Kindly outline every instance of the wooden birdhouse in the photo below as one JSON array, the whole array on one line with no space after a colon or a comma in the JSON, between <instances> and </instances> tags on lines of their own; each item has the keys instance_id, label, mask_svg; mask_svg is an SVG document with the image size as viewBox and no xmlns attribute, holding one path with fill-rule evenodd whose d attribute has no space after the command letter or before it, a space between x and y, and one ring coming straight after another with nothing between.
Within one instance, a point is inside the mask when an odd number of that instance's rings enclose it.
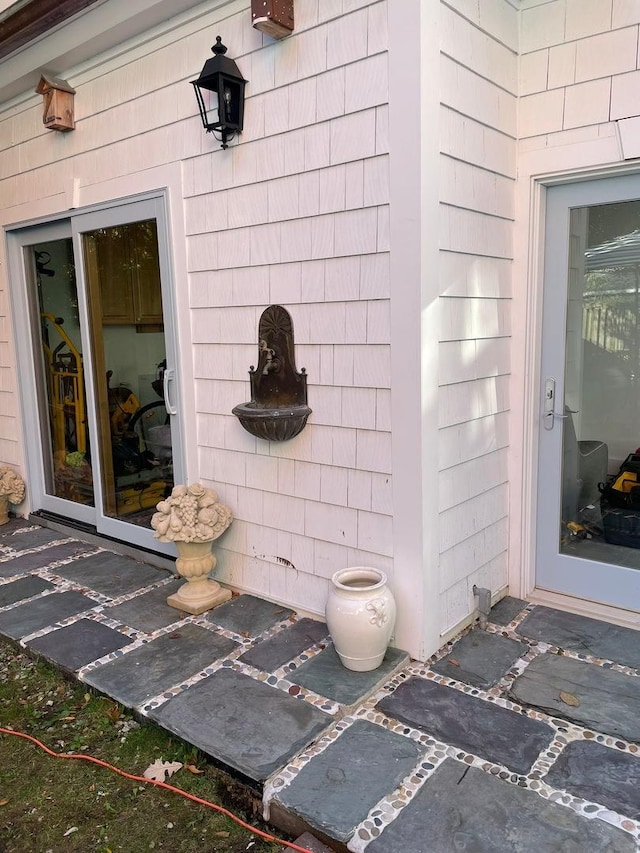
<instances>
[{"instance_id":1,"label":"wooden birdhouse","mask_svg":"<svg viewBox=\"0 0 640 853\"><path fill-rule=\"evenodd\" d=\"M252 0L251 5L252 23L253 27L277 39L290 35L294 28L294 0Z\"/></svg>"},{"instance_id":2,"label":"wooden birdhouse","mask_svg":"<svg viewBox=\"0 0 640 853\"><path fill-rule=\"evenodd\" d=\"M74 99L75 91L66 81L59 78L51 77L43 74L35 91L43 96L43 123L47 128L64 132L72 131L75 127L74 116Z\"/></svg>"}]
</instances>

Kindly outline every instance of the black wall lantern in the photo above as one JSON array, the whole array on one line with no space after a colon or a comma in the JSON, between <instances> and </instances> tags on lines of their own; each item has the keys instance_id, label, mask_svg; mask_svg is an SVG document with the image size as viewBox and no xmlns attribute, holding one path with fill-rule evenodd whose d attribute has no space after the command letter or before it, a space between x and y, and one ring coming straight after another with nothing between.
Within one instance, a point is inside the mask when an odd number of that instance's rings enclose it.
<instances>
[{"instance_id":1,"label":"black wall lantern","mask_svg":"<svg viewBox=\"0 0 640 853\"><path fill-rule=\"evenodd\" d=\"M244 90L247 81L243 78L235 62L231 59L225 56L227 49L222 43L221 36L216 36L216 44L211 48L214 56L207 60L197 80L191 81L195 91L203 124L207 132L219 132L223 150L227 148L227 141L243 130Z\"/></svg>"}]
</instances>

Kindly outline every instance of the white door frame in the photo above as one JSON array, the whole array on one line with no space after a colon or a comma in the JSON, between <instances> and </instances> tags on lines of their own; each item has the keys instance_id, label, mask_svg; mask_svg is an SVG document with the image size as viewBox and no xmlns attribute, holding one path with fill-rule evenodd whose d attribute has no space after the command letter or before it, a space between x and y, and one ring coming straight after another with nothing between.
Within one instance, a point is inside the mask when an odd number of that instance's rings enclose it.
<instances>
[{"instance_id":1,"label":"white door frame","mask_svg":"<svg viewBox=\"0 0 640 853\"><path fill-rule=\"evenodd\" d=\"M567 304L571 250L570 210L589 209L602 204L610 205L640 199L640 173L632 176L616 175L557 185L548 189L546 200L547 227L545 237L544 298L540 362L543 372L538 390L538 420L542 422L543 385L548 378L556 381L553 412L564 418L563 404L583 408L578 399L572 401L566 389L568 378L565 368L566 354ZM547 592L555 588L572 597L590 599L598 604L607 601L614 607L639 612L638 595L640 576L638 570L599 562L595 559L581 559L576 556L558 553L559 529L563 488L563 434L566 424L554 417L550 430L538 429L539 453L537 516L539 558L537 562L535 587ZM578 321L582 325L582 305Z\"/></svg>"},{"instance_id":2,"label":"white door frame","mask_svg":"<svg viewBox=\"0 0 640 853\"><path fill-rule=\"evenodd\" d=\"M519 159L519 177L516 190L516 219L514 249L512 328L513 340L511 386L510 507L509 594L532 601L607 620L613 623L639 627L640 617L617 608L535 588L535 542L537 526L536 506L538 458L538 438L541 427L540 402L545 213L547 188L554 185L620 175L639 173L639 165L621 162L617 135L613 132L607 136L596 134L582 146L546 144L543 137L540 148L521 152Z\"/></svg>"}]
</instances>

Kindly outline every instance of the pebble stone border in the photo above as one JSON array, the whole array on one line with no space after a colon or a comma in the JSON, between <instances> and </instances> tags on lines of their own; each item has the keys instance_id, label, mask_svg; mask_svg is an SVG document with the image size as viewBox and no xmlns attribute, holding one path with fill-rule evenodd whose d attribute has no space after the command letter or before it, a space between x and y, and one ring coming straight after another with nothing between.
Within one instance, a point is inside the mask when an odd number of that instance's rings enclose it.
<instances>
[{"instance_id":1,"label":"pebble stone border","mask_svg":"<svg viewBox=\"0 0 640 853\"><path fill-rule=\"evenodd\" d=\"M355 714L340 721L323 737L279 771L265 784L263 798L263 814L268 821L270 801L289 785L312 758L322 752L357 719L364 719L425 746L425 753L414 769L397 788L379 801L355 829L346 847L353 853L364 853L368 844L394 820L447 757L496 776L508 783L534 791L544 799L563 805L590 819L597 818L622 829L633 836L640 849L640 823L603 806L549 786L543 778L570 741L592 740L610 748L636 755L640 752L638 745L583 728L574 724L519 705L502 695L535 657L546 651L558 652L557 647L537 641L531 641L515 633L515 629L534 606L529 607L506 627L489 623L488 630L523 642L529 649L497 684L486 691L433 672L428 666L450 653L457 640L472 629L467 629L423 664L413 662L393 677L361 706ZM428 679L533 719L543 721L557 733L548 748L542 751L526 775L514 773L509 768L435 740L422 731L388 717L375 710L375 705L410 677ZM581 654L569 655L593 664L611 668L611 662ZM638 675L637 671L620 665L619 670L631 675Z\"/></svg>"},{"instance_id":2,"label":"pebble stone border","mask_svg":"<svg viewBox=\"0 0 640 853\"><path fill-rule=\"evenodd\" d=\"M2 612L57 592L74 591L90 595L95 605L21 639L20 645L84 618L96 620L132 639L130 644L86 665L77 674L82 682L87 673L191 622L237 642L238 649L135 709L142 716L222 668L229 668L315 706L337 718L334 726L318 740L265 782L263 794L264 817L268 821L270 801L287 787L313 758L321 753L357 720L363 719L416 742L425 749L420 761L396 789L376 803L356 829L347 846L352 853L364 853L368 844L396 818L447 757L497 776L507 783L530 789L545 799L565 806L590 819L600 819L631 834L640 848L640 822L546 784L543 778L570 742L592 740L607 747L640 757L638 745L605 735L518 705L503 695L538 655L546 652L557 653L632 676L640 676L639 671L615 662L564 649L517 634L516 630L535 605L528 605L506 626L489 623L486 630L522 642L529 649L492 688L484 690L433 672L428 665L450 654L457 641L473 628L468 628L444 646L424 664L413 662L393 676L352 714L340 718L341 705L288 680L286 675L323 650L328 643L321 641L269 674L237 659L254 645L271 638L292 623L285 618L257 638L247 638L219 626L204 616L186 616L150 634L143 633L107 616L104 611L156 588L172 583L176 577L171 576L116 598L110 598L76 582L67 580L55 572L56 568L90 555L86 552L56 561L35 570L0 579L0 586L28 575L37 576L54 584L54 588L2 608ZM549 747L542 751L526 775L515 774L506 767L438 741L422 731L388 717L376 710L375 705L410 677L428 679L548 724L557 733ZM27 553L34 553L74 539L61 533L59 540L17 552L6 542L0 543L0 563ZM34 529L35 525L15 532L16 536Z\"/></svg>"}]
</instances>

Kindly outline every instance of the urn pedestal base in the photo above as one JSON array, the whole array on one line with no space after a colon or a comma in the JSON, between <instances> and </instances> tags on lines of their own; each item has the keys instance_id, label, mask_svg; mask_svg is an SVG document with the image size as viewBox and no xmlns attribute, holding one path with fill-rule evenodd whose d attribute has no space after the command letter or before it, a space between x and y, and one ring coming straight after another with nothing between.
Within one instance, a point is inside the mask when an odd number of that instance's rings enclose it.
<instances>
[{"instance_id":1,"label":"urn pedestal base","mask_svg":"<svg viewBox=\"0 0 640 853\"><path fill-rule=\"evenodd\" d=\"M167 604L176 609L194 615L198 615L219 605L231 599L232 595L231 591L222 587L216 581L206 580L198 583L185 583L178 591L167 598Z\"/></svg>"},{"instance_id":2,"label":"urn pedestal base","mask_svg":"<svg viewBox=\"0 0 640 853\"><path fill-rule=\"evenodd\" d=\"M176 567L180 575L186 578L187 582L174 593L167 598L167 605L176 609L194 615L198 615L214 607L231 599L232 595L230 590L222 588L218 582L207 577L215 567L217 558L211 553L212 541L203 542L175 542L179 556L176 562Z\"/></svg>"}]
</instances>

